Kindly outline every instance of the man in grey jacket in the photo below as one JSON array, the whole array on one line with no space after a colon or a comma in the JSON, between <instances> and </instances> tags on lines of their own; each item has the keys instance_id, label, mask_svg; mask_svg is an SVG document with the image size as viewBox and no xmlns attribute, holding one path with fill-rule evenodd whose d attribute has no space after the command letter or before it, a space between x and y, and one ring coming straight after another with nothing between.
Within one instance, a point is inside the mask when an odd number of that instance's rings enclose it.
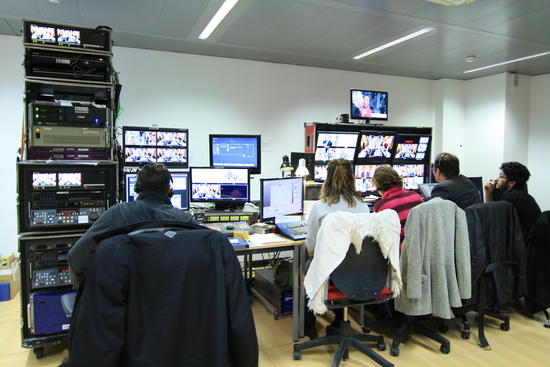
<instances>
[{"instance_id":1,"label":"man in grey jacket","mask_svg":"<svg viewBox=\"0 0 550 367\"><path fill-rule=\"evenodd\" d=\"M71 280L75 289L79 287L83 276L89 265L93 254L98 244L93 237L108 233L115 229L133 224L151 221L168 221L197 223L190 213L173 207L169 199L172 192L171 183L172 179L169 170L161 163L151 163L145 165L138 174L134 190L140 195L136 201L117 204L104 212L72 247L68 255Z\"/></svg>"}]
</instances>

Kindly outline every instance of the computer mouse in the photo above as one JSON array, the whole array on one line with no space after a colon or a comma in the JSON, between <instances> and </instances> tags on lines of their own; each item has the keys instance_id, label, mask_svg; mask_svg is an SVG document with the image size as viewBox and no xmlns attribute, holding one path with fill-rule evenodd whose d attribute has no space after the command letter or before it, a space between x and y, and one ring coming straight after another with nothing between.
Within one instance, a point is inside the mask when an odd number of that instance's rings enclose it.
<instances>
[{"instance_id":1,"label":"computer mouse","mask_svg":"<svg viewBox=\"0 0 550 367\"><path fill-rule=\"evenodd\" d=\"M227 225L226 228L227 230L231 230L235 229L235 227L231 225Z\"/></svg>"}]
</instances>

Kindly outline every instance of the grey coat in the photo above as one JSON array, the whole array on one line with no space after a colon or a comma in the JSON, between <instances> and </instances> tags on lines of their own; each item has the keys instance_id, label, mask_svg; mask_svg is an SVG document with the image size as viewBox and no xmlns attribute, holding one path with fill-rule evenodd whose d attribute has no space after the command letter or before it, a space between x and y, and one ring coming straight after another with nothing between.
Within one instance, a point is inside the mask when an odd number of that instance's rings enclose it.
<instances>
[{"instance_id":1,"label":"grey coat","mask_svg":"<svg viewBox=\"0 0 550 367\"><path fill-rule=\"evenodd\" d=\"M462 307L461 299L469 299L471 295L471 283L470 250L465 212L454 203L440 198L435 198L413 208L410 212L405 228L405 234L400 261L401 272L403 277L403 291L395 303L396 310L411 316L431 314L438 317L449 319L453 317L451 307Z\"/></svg>"}]
</instances>

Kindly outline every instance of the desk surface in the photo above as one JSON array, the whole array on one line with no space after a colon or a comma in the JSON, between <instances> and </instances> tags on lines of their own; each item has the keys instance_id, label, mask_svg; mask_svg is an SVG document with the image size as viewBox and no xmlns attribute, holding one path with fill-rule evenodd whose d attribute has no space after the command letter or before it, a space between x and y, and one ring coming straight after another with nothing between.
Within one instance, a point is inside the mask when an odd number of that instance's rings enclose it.
<instances>
[{"instance_id":1,"label":"desk surface","mask_svg":"<svg viewBox=\"0 0 550 367\"><path fill-rule=\"evenodd\" d=\"M274 234L280 238L281 242L272 242L260 245L256 245L245 248L235 249L236 252L244 252L256 250L260 250L272 248L291 247L303 245L305 241L303 240L294 241L285 236L278 234ZM258 235L254 234L249 237L252 239Z\"/></svg>"}]
</instances>

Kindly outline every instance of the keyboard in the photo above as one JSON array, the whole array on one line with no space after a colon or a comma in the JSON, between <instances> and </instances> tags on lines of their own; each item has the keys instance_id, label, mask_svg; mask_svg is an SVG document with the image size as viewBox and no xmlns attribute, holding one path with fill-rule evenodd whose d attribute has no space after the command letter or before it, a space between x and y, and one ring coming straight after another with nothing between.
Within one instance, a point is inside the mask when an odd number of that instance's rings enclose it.
<instances>
[{"instance_id":1,"label":"keyboard","mask_svg":"<svg viewBox=\"0 0 550 367\"><path fill-rule=\"evenodd\" d=\"M277 226L279 232L284 235L294 240L304 240L307 236L307 221L298 221L296 222L292 222L278 223Z\"/></svg>"}]
</instances>

